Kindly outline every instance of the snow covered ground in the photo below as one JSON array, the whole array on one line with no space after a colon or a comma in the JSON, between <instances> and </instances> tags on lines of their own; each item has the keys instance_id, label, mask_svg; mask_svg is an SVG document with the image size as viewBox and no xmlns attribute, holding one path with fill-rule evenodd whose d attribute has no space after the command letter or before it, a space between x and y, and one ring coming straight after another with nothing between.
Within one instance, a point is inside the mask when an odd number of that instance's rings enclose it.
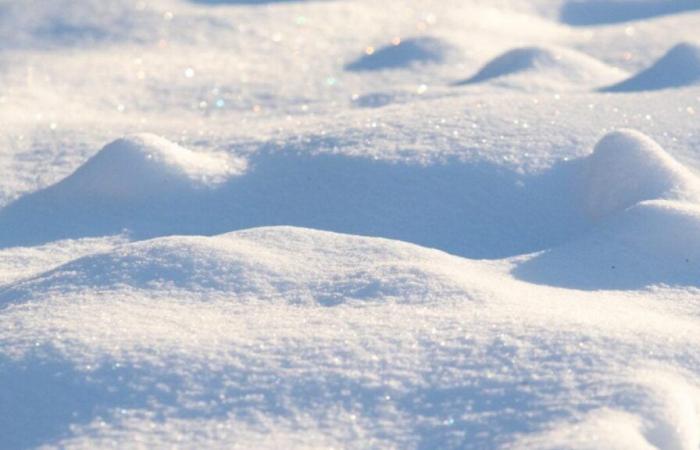
<instances>
[{"instance_id":1,"label":"snow covered ground","mask_svg":"<svg viewBox=\"0 0 700 450\"><path fill-rule=\"evenodd\" d=\"M0 449L53 448L663 449L696 450L700 447L700 25L700 3L693 0L177 0L0 0L0 329Z\"/></svg>"}]
</instances>

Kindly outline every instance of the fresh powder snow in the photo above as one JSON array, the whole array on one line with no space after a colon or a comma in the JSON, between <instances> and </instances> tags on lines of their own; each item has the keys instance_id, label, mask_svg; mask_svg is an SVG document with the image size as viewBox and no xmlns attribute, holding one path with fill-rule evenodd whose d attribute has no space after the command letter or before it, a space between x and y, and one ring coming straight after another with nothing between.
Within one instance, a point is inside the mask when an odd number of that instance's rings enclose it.
<instances>
[{"instance_id":1,"label":"fresh powder snow","mask_svg":"<svg viewBox=\"0 0 700 450\"><path fill-rule=\"evenodd\" d=\"M207 0L0 0L0 351L0 450L39 448L442 449L697 450L700 446L700 174L700 4L694 0Z\"/></svg>"}]
</instances>

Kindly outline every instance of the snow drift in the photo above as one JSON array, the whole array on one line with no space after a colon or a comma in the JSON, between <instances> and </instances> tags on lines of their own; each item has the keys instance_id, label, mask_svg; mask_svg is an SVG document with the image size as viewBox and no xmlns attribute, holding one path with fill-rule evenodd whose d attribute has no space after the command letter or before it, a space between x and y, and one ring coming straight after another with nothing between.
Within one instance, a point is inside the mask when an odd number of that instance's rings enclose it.
<instances>
[{"instance_id":1,"label":"snow drift","mask_svg":"<svg viewBox=\"0 0 700 450\"><path fill-rule=\"evenodd\" d=\"M697 119L700 83L681 78L694 73L692 55L678 55L665 71L682 89L656 90L656 78L626 96L599 92L629 76L599 61L632 65L655 59L659 42L691 42L697 32L697 0L306 1L302 0L0 0L0 373L0 448L8 450L34 448L125 448L384 449L551 449L698 450L700 439L699 201L693 169L700 167ZM147 128L193 146L189 150L152 136L129 134ZM448 84L479 72L482 79L459 89ZM636 128L655 139L624 129L595 142L596 134L620 128ZM616 22L666 15L640 24Z\"/></svg>"},{"instance_id":2,"label":"snow drift","mask_svg":"<svg viewBox=\"0 0 700 450\"><path fill-rule=\"evenodd\" d=\"M581 289L636 289L659 284L687 286L700 286L697 274L700 269L700 244L696 237L700 231L700 186L697 178L668 154L655 142L643 134L633 130L620 130L608 134L600 140L586 162L583 191L584 207L588 215L598 222L594 228L569 242L538 254L519 265L514 271L515 275L530 282Z\"/></svg>"},{"instance_id":3,"label":"snow drift","mask_svg":"<svg viewBox=\"0 0 700 450\"><path fill-rule=\"evenodd\" d=\"M349 432L358 448L380 442L410 448L507 448L521 437L535 439L581 425L624 448L648 448L647 442L695 443L698 427L693 405L698 399L693 377L684 372L698 367L695 323L674 316L674 301L628 297L624 302L606 292L593 294L523 283L508 276L506 263L467 260L399 242L282 227L251 230L211 238L171 237L136 243L74 261L29 280L14 283L2 293L0 315L0 425L5 439L14 449L50 443L61 447L123 447L136 440L159 444L216 446L226 441L273 448L279 440L306 448L310 442L345 443Z\"/></svg>"},{"instance_id":4,"label":"snow drift","mask_svg":"<svg viewBox=\"0 0 700 450\"><path fill-rule=\"evenodd\" d=\"M602 89L605 92L629 92L657 90L671 88L678 88L700 83L700 46L692 43L680 43L672 48L649 68L624 81Z\"/></svg>"},{"instance_id":5,"label":"snow drift","mask_svg":"<svg viewBox=\"0 0 700 450\"><path fill-rule=\"evenodd\" d=\"M456 84L465 85L500 79L511 79L517 76L528 76L527 82L545 85L553 81L580 84L599 85L619 78L624 75L623 72L589 56L573 50L553 47L523 47L510 50L496 57L486 64L473 76Z\"/></svg>"},{"instance_id":6,"label":"snow drift","mask_svg":"<svg viewBox=\"0 0 700 450\"><path fill-rule=\"evenodd\" d=\"M65 179L42 190L24 196L0 211L0 226L4 231L0 240L6 245L16 245L28 242L45 242L66 237L97 236L146 227L151 230L165 230L173 226L191 230L206 220L200 201L209 196L234 175L245 169L245 163L219 154L194 152L152 134L140 134L119 139L107 145Z\"/></svg>"},{"instance_id":7,"label":"snow drift","mask_svg":"<svg viewBox=\"0 0 700 450\"><path fill-rule=\"evenodd\" d=\"M126 200L137 201L143 197L163 195L175 191L212 187L223 182L235 172L231 160L221 155L198 154L155 135L143 133L119 139L106 146L71 175L56 186L57 190L62 191L66 197L81 195L91 195L98 196L107 201L111 199L118 201Z\"/></svg>"},{"instance_id":8,"label":"snow drift","mask_svg":"<svg viewBox=\"0 0 700 450\"><path fill-rule=\"evenodd\" d=\"M403 39L398 42L381 47L368 53L349 63L345 66L346 70L353 71L373 71L387 69L392 69L407 68L415 64L420 63L424 64L431 63L438 63L443 61L450 49L448 44L437 38L427 36L425 37L419 37Z\"/></svg>"},{"instance_id":9,"label":"snow drift","mask_svg":"<svg viewBox=\"0 0 700 450\"><path fill-rule=\"evenodd\" d=\"M630 21L696 10L700 8L695 0L570 0L565 3L559 16L563 22L570 25L581 26L599 25Z\"/></svg>"},{"instance_id":10,"label":"snow drift","mask_svg":"<svg viewBox=\"0 0 700 450\"><path fill-rule=\"evenodd\" d=\"M621 131L604 138L590 157L560 163L541 173L526 175L485 163L404 164L338 155L299 155L284 151L255 154L247 164L218 156L201 155L157 139L158 145L142 145L141 138L130 138L110 144L68 178L44 190L26 196L0 211L0 243L7 246L65 238L108 235L125 231L140 239L173 234L219 234L238 229L275 225L288 225L398 239L466 256L496 258L542 250L566 242L589 228L593 222L642 200L655 198L692 199L697 191L694 177L649 139L633 131Z\"/></svg>"},{"instance_id":11,"label":"snow drift","mask_svg":"<svg viewBox=\"0 0 700 450\"><path fill-rule=\"evenodd\" d=\"M173 234L219 234L239 229L275 225L288 225L402 240L462 255L493 258L530 252L562 242L583 227L581 208L570 200L580 174L575 163L562 164L543 173L528 175L487 163L453 161L433 164L399 163L368 158L328 154L303 154L282 150L262 151L253 155L247 163L217 165L217 160L164 143L163 150L118 142L107 147L68 178L43 190L24 196L0 211L0 246L15 246L63 239L128 233L132 238L142 239ZM233 176L233 168L248 167L244 172ZM112 163L120 176L112 175Z\"/></svg>"},{"instance_id":12,"label":"snow drift","mask_svg":"<svg viewBox=\"0 0 700 450\"><path fill-rule=\"evenodd\" d=\"M152 294L183 291L190 295L219 293L236 302L261 301L289 304L316 304L329 306L356 300L393 300L403 303L423 303L464 297L460 293L469 277L469 265L450 255L405 243L285 227L274 227L235 232L212 237L168 237L128 244L105 253L83 257L7 289L0 296L0 306L28 298L34 292L59 294L75 293L93 290L108 291L140 290Z\"/></svg>"},{"instance_id":13,"label":"snow drift","mask_svg":"<svg viewBox=\"0 0 700 450\"><path fill-rule=\"evenodd\" d=\"M625 209L643 200L666 198L674 199L695 200L700 199L700 186L696 177L668 154L652 139L634 130L620 130L606 135L598 142L588 160L585 194L585 209L594 218L600 218Z\"/></svg>"},{"instance_id":14,"label":"snow drift","mask_svg":"<svg viewBox=\"0 0 700 450\"><path fill-rule=\"evenodd\" d=\"M518 266L514 273L518 278L534 283L588 290L611 289L624 290L646 288L655 285L670 285L680 287L700 287L700 281L697 275L700 270L700 244L697 237L700 232L700 206L691 203L663 200L643 201L612 217L587 234L566 244L544 252Z\"/></svg>"}]
</instances>

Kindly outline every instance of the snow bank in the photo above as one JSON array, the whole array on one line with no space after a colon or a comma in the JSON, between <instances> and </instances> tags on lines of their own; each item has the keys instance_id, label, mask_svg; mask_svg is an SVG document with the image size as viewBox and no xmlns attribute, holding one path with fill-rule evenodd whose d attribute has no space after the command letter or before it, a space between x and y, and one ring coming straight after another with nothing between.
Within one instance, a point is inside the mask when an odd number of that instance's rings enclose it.
<instances>
[{"instance_id":1,"label":"snow bank","mask_svg":"<svg viewBox=\"0 0 700 450\"><path fill-rule=\"evenodd\" d=\"M545 84L549 80L555 79L572 83L589 83L593 85L598 85L620 78L623 72L589 56L573 50L553 47L523 47L510 50L496 57L485 65L474 75L470 78L458 83L459 85L478 83L519 75L528 75L527 83Z\"/></svg>"},{"instance_id":2,"label":"snow bank","mask_svg":"<svg viewBox=\"0 0 700 450\"><path fill-rule=\"evenodd\" d=\"M700 83L700 46L692 43L680 43L672 48L650 67L626 80L601 90L608 92L629 92L655 90L670 88L678 88Z\"/></svg>"}]
</instances>

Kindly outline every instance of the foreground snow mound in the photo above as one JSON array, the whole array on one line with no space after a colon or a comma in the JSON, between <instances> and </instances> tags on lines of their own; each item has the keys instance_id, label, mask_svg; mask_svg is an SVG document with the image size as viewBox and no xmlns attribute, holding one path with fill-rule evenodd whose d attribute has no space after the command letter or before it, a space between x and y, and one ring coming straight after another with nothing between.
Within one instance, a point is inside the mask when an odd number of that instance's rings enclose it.
<instances>
[{"instance_id":1,"label":"foreground snow mound","mask_svg":"<svg viewBox=\"0 0 700 450\"><path fill-rule=\"evenodd\" d=\"M469 277L468 264L441 252L395 241L340 235L333 233L286 227L277 227L235 232L213 237L168 237L128 244L108 252L80 258L32 279L7 288L0 296L0 304L34 297L38 293L58 295L92 290L107 291L147 291L151 294L180 291L189 295L221 293L233 301L268 301L295 304L319 304L328 306L353 300L398 299L402 302L423 303L455 297L462 289Z\"/></svg>"},{"instance_id":2,"label":"foreground snow mound","mask_svg":"<svg viewBox=\"0 0 700 450\"><path fill-rule=\"evenodd\" d=\"M618 79L623 76L623 72L591 57L582 53L568 49L552 47L523 47L510 50L493 59L469 79L457 83L460 85L478 83L507 77L511 78L517 75L530 75L527 79L527 83L545 84L555 80L562 82L572 82L598 85Z\"/></svg>"},{"instance_id":3,"label":"foreground snow mound","mask_svg":"<svg viewBox=\"0 0 700 450\"><path fill-rule=\"evenodd\" d=\"M609 220L584 237L538 255L519 266L515 271L515 275L524 280L541 284L588 290L603 289L638 289L654 285L692 286L700 288L700 238L700 206L691 203L663 200L654 200L640 203Z\"/></svg>"},{"instance_id":4,"label":"foreground snow mound","mask_svg":"<svg viewBox=\"0 0 700 450\"><path fill-rule=\"evenodd\" d=\"M365 55L346 65L346 70L353 71L371 71L387 69L396 69L409 67L417 63L439 63L444 59L449 50L450 46L441 40L433 37L418 37L397 41L386 46L376 49L366 49Z\"/></svg>"},{"instance_id":5,"label":"foreground snow mound","mask_svg":"<svg viewBox=\"0 0 700 450\"><path fill-rule=\"evenodd\" d=\"M641 201L660 198L681 199L697 199L700 189L696 177L688 170L676 161L651 139L638 131L627 129L613 132L603 137L595 147L593 154L589 156L585 192L585 209L592 218L600 218L622 210Z\"/></svg>"},{"instance_id":6,"label":"foreground snow mound","mask_svg":"<svg viewBox=\"0 0 700 450\"><path fill-rule=\"evenodd\" d=\"M682 87L700 83L700 45L688 43L680 43L671 49L654 64L631 78L603 89L608 92L630 92Z\"/></svg>"}]
</instances>

